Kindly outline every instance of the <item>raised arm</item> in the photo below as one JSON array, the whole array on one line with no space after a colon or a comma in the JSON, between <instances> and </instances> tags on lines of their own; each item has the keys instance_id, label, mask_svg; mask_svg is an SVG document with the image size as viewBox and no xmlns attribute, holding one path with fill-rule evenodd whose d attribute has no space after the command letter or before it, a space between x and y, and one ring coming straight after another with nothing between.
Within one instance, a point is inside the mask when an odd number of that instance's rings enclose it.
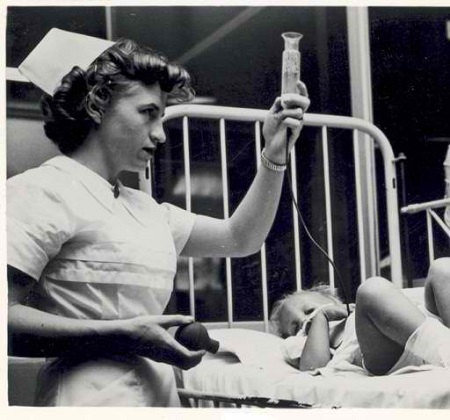
<instances>
[{"instance_id":1,"label":"raised arm","mask_svg":"<svg viewBox=\"0 0 450 420\"><path fill-rule=\"evenodd\" d=\"M323 367L328 363L331 358L329 334L329 327L328 320L323 311L319 311L313 319L310 327L305 345L300 358L299 369L302 371L312 370Z\"/></svg>"},{"instance_id":2,"label":"raised arm","mask_svg":"<svg viewBox=\"0 0 450 420\"><path fill-rule=\"evenodd\" d=\"M317 369L325 366L331 360L329 322L334 321L338 321L348 317L347 306L339 303L339 304L324 305L317 313L312 320L309 329L307 329L307 339L300 358L299 369L303 371ZM351 309L354 310L354 305L350 305Z\"/></svg>"},{"instance_id":3,"label":"raised arm","mask_svg":"<svg viewBox=\"0 0 450 420\"><path fill-rule=\"evenodd\" d=\"M204 216L198 216L190 237L183 251L183 255L198 257L236 257L248 255L258 251L266 238L274 219L280 199L284 173L269 169L265 166L261 165L249 190L240 204L231 217L226 220L216 219ZM271 162L277 165L282 165L286 163L286 141L290 152L298 138L303 124L303 116L310 104L305 85L299 81L300 94L289 94L276 99L268 113L263 126L263 134L265 141L265 157Z\"/></svg>"},{"instance_id":4,"label":"raised arm","mask_svg":"<svg viewBox=\"0 0 450 420\"><path fill-rule=\"evenodd\" d=\"M50 314L24 305L35 280L14 267L8 266L8 354L13 356L32 357L52 357L84 354L91 356L97 354L104 355L109 353L122 354L131 354L145 356L157 361L168 363L186 369L194 366L199 363L204 351L190 351L176 341L166 330L167 328L192 322L190 317L180 315L160 316L143 316L131 319L121 320L93 320L73 319Z\"/></svg>"}]
</instances>

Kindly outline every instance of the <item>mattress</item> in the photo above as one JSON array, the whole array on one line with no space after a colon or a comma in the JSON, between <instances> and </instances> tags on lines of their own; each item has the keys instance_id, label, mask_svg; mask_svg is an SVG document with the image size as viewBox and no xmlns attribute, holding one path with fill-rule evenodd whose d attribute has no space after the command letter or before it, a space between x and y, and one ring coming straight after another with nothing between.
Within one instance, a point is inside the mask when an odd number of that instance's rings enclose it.
<instances>
[{"instance_id":1,"label":"mattress","mask_svg":"<svg viewBox=\"0 0 450 420\"><path fill-rule=\"evenodd\" d=\"M241 397L268 398L274 400L291 400L317 407L330 408L334 407L371 408L434 408L441 409L450 408L450 369L428 366L408 369L390 376L364 376L351 372L344 372L329 376L313 376L308 373L298 371L285 362L281 350L282 339L269 333L237 328L210 330L210 335L220 342L219 352L214 355L208 354L199 365L187 371L177 371L177 378L181 387L199 392ZM420 302L424 293L421 288L406 292L414 301ZM204 402L205 407L209 402Z\"/></svg>"}]
</instances>

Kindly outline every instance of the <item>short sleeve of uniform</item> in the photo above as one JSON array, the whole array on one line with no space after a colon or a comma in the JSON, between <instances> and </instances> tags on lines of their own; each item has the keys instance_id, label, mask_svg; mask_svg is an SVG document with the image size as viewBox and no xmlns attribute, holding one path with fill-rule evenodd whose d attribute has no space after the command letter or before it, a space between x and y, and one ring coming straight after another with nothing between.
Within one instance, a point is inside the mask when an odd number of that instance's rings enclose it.
<instances>
[{"instance_id":1,"label":"short sleeve of uniform","mask_svg":"<svg viewBox=\"0 0 450 420\"><path fill-rule=\"evenodd\" d=\"M196 218L196 214L190 212L168 203L162 203L162 207L164 208L169 225L173 236L177 254L180 255L185 245L188 240L193 228Z\"/></svg>"},{"instance_id":2,"label":"short sleeve of uniform","mask_svg":"<svg viewBox=\"0 0 450 420\"><path fill-rule=\"evenodd\" d=\"M20 270L38 280L48 261L58 253L62 245L71 235L73 228L72 216L67 205L58 193L51 188L39 185L39 181L29 176L22 174L7 181L7 258L8 264Z\"/></svg>"}]
</instances>

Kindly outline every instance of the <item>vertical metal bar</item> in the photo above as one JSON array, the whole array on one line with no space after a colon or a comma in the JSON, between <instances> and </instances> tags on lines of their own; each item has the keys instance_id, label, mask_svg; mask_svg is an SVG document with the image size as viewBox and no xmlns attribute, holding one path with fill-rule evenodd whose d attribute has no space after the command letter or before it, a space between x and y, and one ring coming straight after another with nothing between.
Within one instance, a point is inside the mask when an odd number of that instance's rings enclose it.
<instances>
[{"instance_id":1,"label":"vertical metal bar","mask_svg":"<svg viewBox=\"0 0 450 420\"><path fill-rule=\"evenodd\" d=\"M358 156L360 156L359 145L359 138L357 130L353 130L353 146L354 152L355 174L356 204L357 214L358 236L359 257L360 263L360 282L362 283L367 277L366 262L365 247L364 245L365 243L364 239L365 233L363 217L362 192L361 179L361 173L360 175L361 167L357 161Z\"/></svg>"},{"instance_id":2,"label":"vertical metal bar","mask_svg":"<svg viewBox=\"0 0 450 420\"><path fill-rule=\"evenodd\" d=\"M333 230L331 208L330 176L329 171L329 157L328 144L327 127L323 125L322 130L322 149L323 161L324 179L325 201L326 218L327 228L327 251L328 255L333 262L334 260L333 237ZM333 267L330 262L328 265L329 275L329 284L330 288L334 290L335 286L334 271Z\"/></svg>"},{"instance_id":3,"label":"vertical metal bar","mask_svg":"<svg viewBox=\"0 0 450 420\"><path fill-rule=\"evenodd\" d=\"M427 209L426 212L427 229L428 241L428 247L429 261L430 263L435 260L434 259L434 244L433 231L432 220L431 215L429 209Z\"/></svg>"},{"instance_id":4,"label":"vertical metal bar","mask_svg":"<svg viewBox=\"0 0 450 420\"><path fill-rule=\"evenodd\" d=\"M302 287L301 263L300 246L300 237L299 222L298 218L297 209L294 203L292 203L293 226L294 244L294 253L296 273L296 289L301 291ZM292 192L294 200L298 203L297 196L297 177L296 158L295 149L292 149L290 156L292 188Z\"/></svg>"},{"instance_id":5,"label":"vertical metal bar","mask_svg":"<svg viewBox=\"0 0 450 420\"><path fill-rule=\"evenodd\" d=\"M391 275L392 281L398 288L403 288L402 262L400 244L400 236L399 221L398 208L397 185L395 159L391 150L390 154L385 150L384 162L385 184L386 203L388 223L389 245L391 261Z\"/></svg>"},{"instance_id":6,"label":"vertical metal bar","mask_svg":"<svg viewBox=\"0 0 450 420\"><path fill-rule=\"evenodd\" d=\"M376 185L375 162L375 151L373 138L366 136L365 146L369 152L365 154L366 160L366 166L365 164L367 178L366 180L368 213L369 223L369 233L372 246L370 250L371 260L371 268L372 272L379 274L380 260L378 216L378 206Z\"/></svg>"},{"instance_id":7,"label":"vertical metal bar","mask_svg":"<svg viewBox=\"0 0 450 420\"><path fill-rule=\"evenodd\" d=\"M113 40L114 35L113 20L113 12L111 7L106 5L105 10L105 18L106 34L106 38L109 40Z\"/></svg>"},{"instance_id":8,"label":"vertical metal bar","mask_svg":"<svg viewBox=\"0 0 450 420\"><path fill-rule=\"evenodd\" d=\"M401 236L401 246L404 263L404 267L406 282L406 287L413 287L413 280L411 259L410 252L411 252L409 227L407 217L400 218L402 238ZM399 197L400 201L400 208L407 206L406 176L405 171L407 157L401 152L396 158L396 162L398 169L399 176L398 181L398 187L400 191Z\"/></svg>"},{"instance_id":9,"label":"vertical metal bar","mask_svg":"<svg viewBox=\"0 0 450 420\"><path fill-rule=\"evenodd\" d=\"M188 117L183 117L183 148L184 156L185 178L185 196L186 210L191 212L192 208L192 197L191 180L190 157L189 124ZM196 313L195 302L195 294L194 271L194 261L192 257L188 257L188 269L189 291L190 313L194 318Z\"/></svg>"},{"instance_id":10,"label":"vertical metal bar","mask_svg":"<svg viewBox=\"0 0 450 420\"><path fill-rule=\"evenodd\" d=\"M261 259L261 274L262 290L263 312L264 331L269 333L269 321L268 296L267 273L266 246L264 242L260 250ZM257 169L259 169L261 162L260 158L261 152L261 138L260 123L258 120L255 124L255 140L256 162Z\"/></svg>"},{"instance_id":11,"label":"vertical metal bar","mask_svg":"<svg viewBox=\"0 0 450 420\"><path fill-rule=\"evenodd\" d=\"M368 7L347 7L347 24L352 104L352 115L370 122L373 121L371 71L369 29ZM372 166L374 159L374 149L373 142L366 134L358 133L360 137L359 154L354 163L360 166L359 175L362 184L361 197L361 203L362 209L361 216L364 220L362 226L365 232L365 238L364 245L366 249L364 253L366 260L366 275L372 276L378 274L379 259L378 212L375 199L373 195L375 182L374 172Z\"/></svg>"},{"instance_id":12,"label":"vertical metal bar","mask_svg":"<svg viewBox=\"0 0 450 420\"><path fill-rule=\"evenodd\" d=\"M436 211L431 208L427 209L434 220L434 221L442 230L450 239L450 229L444 221L436 212Z\"/></svg>"},{"instance_id":13,"label":"vertical metal bar","mask_svg":"<svg viewBox=\"0 0 450 420\"><path fill-rule=\"evenodd\" d=\"M222 180L223 196L223 202L224 218L227 219L229 218L229 209L228 186L227 161L226 144L225 118L220 118L220 135L221 157ZM230 258L226 258L226 272L227 294L227 302L228 324L230 328L233 321L233 305L232 282L231 262Z\"/></svg>"}]
</instances>

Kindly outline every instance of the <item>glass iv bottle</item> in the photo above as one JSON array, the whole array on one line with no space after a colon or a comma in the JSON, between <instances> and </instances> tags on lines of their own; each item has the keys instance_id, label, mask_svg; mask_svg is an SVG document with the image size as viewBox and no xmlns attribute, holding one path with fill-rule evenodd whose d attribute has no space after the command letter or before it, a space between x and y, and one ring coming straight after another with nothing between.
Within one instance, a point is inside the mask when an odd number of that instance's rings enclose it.
<instances>
[{"instance_id":1,"label":"glass iv bottle","mask_svg":"<svg viewBox=\"0 0 450 420\"><path fill-rule=\"evenodd\" d=\"M286 32L281 34L284 41L284 50L282 56L282 81L281 92L282 94L289 93L298 93L297 82L300 78L300 70L301 56L299 50L299 42L302 37L302 34L295 32Z\"/></svg>"}]
</instances>

